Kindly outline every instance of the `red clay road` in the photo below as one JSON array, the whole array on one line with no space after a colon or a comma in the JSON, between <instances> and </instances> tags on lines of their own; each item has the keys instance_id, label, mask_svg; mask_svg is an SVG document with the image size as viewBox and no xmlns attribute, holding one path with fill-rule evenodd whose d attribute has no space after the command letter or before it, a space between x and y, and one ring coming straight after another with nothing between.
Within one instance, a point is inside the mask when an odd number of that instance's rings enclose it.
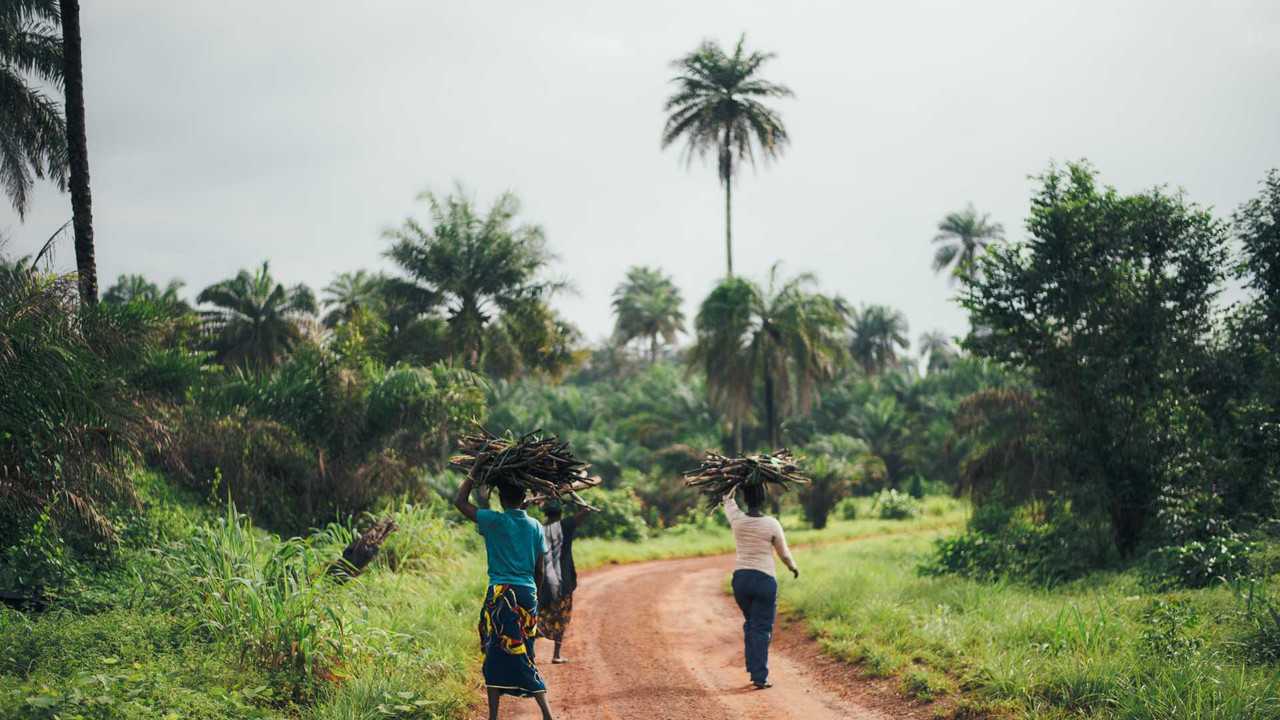
<instances>
[{"instance_id":1,"label":"red clay road","mask_svg":"<svg viewBox=\"0 0 1280 720\"><path fill-rule=\"evenodd\" d=\"M724 588L733 564L732 555L612 566L584 575L574 597L575 613L567 632L564 653L571 663L551 665L551 643L542 639L537 642L538 664L548 683L550 704L557 720L735 720L742 717L754 720L872 720L925 716L922 710L860 680L854 670L823 657L795 626L777 631L770 659L771 689L759 691L750 686L743 661L742 616ZM533 700L503 697L500 718L536 720L540 717ZM482 700L475 717L485 718Z\"/></svg>"}]
</instances>

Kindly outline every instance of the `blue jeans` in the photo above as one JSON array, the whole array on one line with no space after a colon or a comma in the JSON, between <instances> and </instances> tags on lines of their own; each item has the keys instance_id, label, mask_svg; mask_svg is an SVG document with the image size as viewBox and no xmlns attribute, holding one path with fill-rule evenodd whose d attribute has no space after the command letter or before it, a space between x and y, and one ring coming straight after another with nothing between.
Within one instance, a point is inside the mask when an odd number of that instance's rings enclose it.
<instances>
[{"instance_id":1,"label":"blue jeans","mask_svg":"<svg viewBox=\"0 0 1280 720\"><path fill-rule=\"evenodd\" d=\"M735 571L732 578L732 587L735 599L744 616L744 637L746 668L753 683L764 683L768 677L768 653L776 610L777 582L775 578L758 570L740 570Z\"/></svg>"}]
</instances>

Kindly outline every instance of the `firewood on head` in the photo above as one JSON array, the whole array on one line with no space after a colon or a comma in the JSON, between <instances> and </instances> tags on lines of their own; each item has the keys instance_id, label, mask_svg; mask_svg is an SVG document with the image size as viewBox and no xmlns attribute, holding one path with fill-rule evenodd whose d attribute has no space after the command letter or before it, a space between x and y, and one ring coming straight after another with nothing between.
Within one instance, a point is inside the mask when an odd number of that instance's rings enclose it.
<instances>
[{"instance_id":1,"label":"firewood on head","mask_svg":"<svg viewBox=\"0 0 1280 720\"><path fill-rule=\"evenodd\" d=\"M459 437L459 453L450 459L451 466L471 475L482 491L510 485L523 489L529 502L551 498L593 509L577 495L579 491L598 486L601 480L588 474L589 465L574 456L568 443L553 435L545 435L536 430L517 438L509 433L500 437L479 426L475 431Z\"/></svg>"},{"instance_id":2,"label":"firewood on head","mask_svg":"<svg viewBox=\"0 0 1280 720\"><path fill-rule=\"evenodd\" d=\"M781 491L810 482L794 457L786 448L772 453L735 457L729 457L709 450L698 468L683 473L685 485L696 489L704 495L708 509L714 510L726 495L744 486L759 485L766 489L773 487Z\"/></svg>"}]
</instances>

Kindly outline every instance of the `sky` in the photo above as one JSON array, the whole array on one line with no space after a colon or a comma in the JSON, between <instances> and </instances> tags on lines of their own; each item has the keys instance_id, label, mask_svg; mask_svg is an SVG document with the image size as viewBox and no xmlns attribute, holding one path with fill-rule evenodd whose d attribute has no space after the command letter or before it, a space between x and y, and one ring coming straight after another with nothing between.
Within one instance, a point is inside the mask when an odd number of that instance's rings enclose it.
<instances>
[{"instance_id":1,"label":"sky","mask_svg":"<svg viewBox=\"0 0 1280 720\"><path fill-rule=\"evenodd\" d=\"M342 270L390 268L383 230L426 212L416 195L462 186L485 206L504 190L520 196L523 221L541 225L558 259L551 271L577 288L554 304L594 342L610 334L610 295L630 265L656 265L672 275L685 296L687 317L724 272L723 197L713 164L686 163L659 143L673 60L707 38L729 43L745 32L749 47L775 52L764 75L795 90L795 98L776 102L793 140L779 162L743 172L734 188L735 271L762 280L777 261L785 273L814 272L822 289L857 304L882 302L905 311L913 337L931 329L961 335L967 323L947 280L931 271L932 239L940 217L971 202L1020 239L1035 176L1054 162L1088 158L1109 184L1129 193L1164 184L1225 215L1256 192L1266 169L1280 166L1280 3L1273 0L874 1L516 1L112 0L83 3L85 81L95 229L101 289L125 272L186 281L188 294L268 259L279 280L321 288ZM0 227L9 255L33 254L71 214L68 196L42 186L24 223L4 204ZM75 267L69 238L57 249L56 267Z\"/></svg>"}]
</instances>

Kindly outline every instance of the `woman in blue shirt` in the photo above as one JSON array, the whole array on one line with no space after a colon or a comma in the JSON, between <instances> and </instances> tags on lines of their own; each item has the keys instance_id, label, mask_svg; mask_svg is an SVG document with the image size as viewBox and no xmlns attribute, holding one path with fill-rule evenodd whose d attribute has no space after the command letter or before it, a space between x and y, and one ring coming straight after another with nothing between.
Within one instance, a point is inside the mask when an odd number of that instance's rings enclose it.
<instances>
[{"instance_id":1,"label":"woman in blue shirt","mask_svg":"<svg viewBox=\"0 0 1280 720\"><path fill-rule=\"evenodd\" d=\"M541 526L522 509L526 499L525 489L511 485L498 486L503 513L475 507L469 499L475 478L468 476L459 487L454 498L454 504L462 514L475 523L485 542L488 565L489 585L481 612L479 630L484 659L483 672L487 689L490 720L497 720L500 697L504 694L536 698L544 720L553 720L546 698L546 686L534 662L533 644L537 629L537 588L542 576L546 547Z\"/></svg>"}]
</instances>

